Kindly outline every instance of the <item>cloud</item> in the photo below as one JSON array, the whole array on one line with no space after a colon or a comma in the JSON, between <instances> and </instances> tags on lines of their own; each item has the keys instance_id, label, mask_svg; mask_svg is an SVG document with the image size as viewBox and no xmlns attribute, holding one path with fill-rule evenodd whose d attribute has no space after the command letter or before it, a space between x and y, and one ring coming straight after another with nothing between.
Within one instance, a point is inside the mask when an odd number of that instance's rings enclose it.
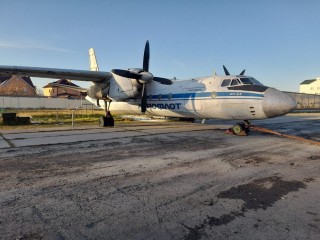
<instances>
[{"instance_id":1,"label":"cloud","mask_svg":"<svg viewBox=\"0 0 320 240\"><path fill-rule=\"evenodd\" d=\"M36 49L49 51L64 52L70 52L70 50L62 48L55 47L42 44L30 43L26 42L26 43L10 41L4 41L0 40L0 48L9 48L28 49Z\"/></svg>"}]
</instances>

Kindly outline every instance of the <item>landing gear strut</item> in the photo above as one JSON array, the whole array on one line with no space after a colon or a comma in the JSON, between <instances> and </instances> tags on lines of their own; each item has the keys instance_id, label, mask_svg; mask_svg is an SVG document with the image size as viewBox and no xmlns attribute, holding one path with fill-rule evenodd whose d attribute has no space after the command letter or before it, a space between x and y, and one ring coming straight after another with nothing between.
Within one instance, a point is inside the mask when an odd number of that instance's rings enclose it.
<instances>
[{"instance_id":1,"label":"landing gear strut","mask_svg":"<svg viewBox=\"0 0 320 240\"><path fill-rule=\"evenodd\" d=\"M247 120L243 120L245 121L236 124L231 128L228 129L225 133L227 134L231 134L239 136L247 136L249 132L249 127L250 129L251 123Z\"/></svg>"},{"instance_id":2,"label":"landing gear strut","mask_svg":"<svg viewBox=\"0 0 320 240\"><path fill-rule=\"evenodd\" d=\"M104 117L100 117L99 120L99 126L102 127L113 127L114 125L114 119L109 110L111 103L111 101L105 101L105 108L106 116Z\"/></svg>"}]
</instances>

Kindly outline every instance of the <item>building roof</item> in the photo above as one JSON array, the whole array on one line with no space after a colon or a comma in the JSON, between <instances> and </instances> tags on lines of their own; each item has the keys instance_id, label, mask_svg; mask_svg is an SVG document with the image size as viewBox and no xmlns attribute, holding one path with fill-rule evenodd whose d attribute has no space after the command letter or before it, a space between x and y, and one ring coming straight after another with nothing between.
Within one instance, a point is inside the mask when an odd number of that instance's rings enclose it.
<instances>
[{"instance_id":1,"label":"building roof","mask_svg":"<svg viewBox=\"0 0 320 240\"><path fill-rule=\"evenodd\" d=\"M32 81L30 77L23 77L16 75L24 81L30 86L33 88L35 88L35 86L34 86ZM13 77L13 75L10 75L6 76L1 76L0 79L0 85Z\"/></svg>"},{"instance_id":2,"label":"building roof","mask_svg":"<svg viewBox=\"0 0 320 240\"><path fill-rule=\"evenodd\" d=\"M4 83L6 81L12 77L10 76L6 76L8 77L4 76L1 76L0 79L0 84Z\"/></svg>"},{"instance_id":3,"label":"building roof","mask_svg":"<svg viewBox=\"0 0 320 240\"><path fill-rule=\"evenodd\" d=\"M317 81L317 79L309 79L311 80L306 80L301 83L300 84L300 85L304 85L305 83L305 85L310 84L315 81Z\"/></svg>"},{"instance_id":4,"label":"building roof","mask_svg":"<svg viewBox=\"0 0 320 240\"><path fill-rule=\"evenodd\" d=\"M66 79L60 79L60 80L50 83L43 87L44 88L55 87L57 86L57 84L61 85L62 88L63 86L63 85L71 87L79 87L79 86Z\"/></svg>"}]
</instances>

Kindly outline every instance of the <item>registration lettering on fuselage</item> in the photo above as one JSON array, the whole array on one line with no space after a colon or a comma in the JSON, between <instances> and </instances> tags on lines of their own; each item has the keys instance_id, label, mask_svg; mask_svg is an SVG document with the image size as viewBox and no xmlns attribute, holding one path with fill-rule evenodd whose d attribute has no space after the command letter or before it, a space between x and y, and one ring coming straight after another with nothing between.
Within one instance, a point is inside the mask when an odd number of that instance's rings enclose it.
<instances>
[{"instance_id":1,"label":"registration lettering on fuselage","mask_svg":"<svg viewBox=\"0 0 320 240\"><path fill-rule=\"evenodd\" d=\"M162 103L158 103L156 104L152 103L148 103L147 106L147 108L158 109L156 108L161 109L169 109L171 110L180 109L181 105L181 103L169 103L171 104L164 103L166 104ZM141 108L141 106L139 103L139 108Z\"/></svg>"}]
</instances>

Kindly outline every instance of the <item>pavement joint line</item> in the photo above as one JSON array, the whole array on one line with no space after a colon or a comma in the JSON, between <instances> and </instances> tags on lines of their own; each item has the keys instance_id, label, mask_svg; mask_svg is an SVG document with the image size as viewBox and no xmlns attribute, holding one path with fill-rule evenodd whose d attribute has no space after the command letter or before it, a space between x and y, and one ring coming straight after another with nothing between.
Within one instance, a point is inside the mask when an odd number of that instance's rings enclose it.
<instances>
[{"instance_id":1,"label":"pavement joint line","mask_svg":"<svg viewBox=\"0 0 320 240\"><path fill-rule=\"evenodd\" d=\"M265 128L257 126L252 126L251 128L254 130L261 132L268 133L283 137L300 141L315 145L320 145L320 142L312 140L297 136L285 134L275 131Z\"/></svg>"},{"instance_id":2,"label":"pavement joint line","mask_svg":"<svg viewBox=\"0 0 320 240\"><path fill-rule=\"evenodd\" d=\"M89 142L103 141L107 141L111 140L125 138L129 136L120 136L111 139L107 139L89 140L81 140L72 142L58 143L48 143L31 145L19 146L19 148L28 147L35 147L46 146L64 144L71 144L69 145L86 142L91 141ZM141 131L133 130L129 130L127 131L138 132L143 135L131 136L132 137L140 137L147 136L160 135L177 133L181 132L181 131L170 132L152 133L145 132ZM211 129L188 129L185 131L182 132L184 132L202 131L209 130L222 130L220 129L213 128ZM3 137L1 133L0 132L0 136L2 136L7 143L13 148L16 148L16 146L8 140ZM126 131L121 131L124 132ZM6 148L1 148L4 149Z\"/></svg>"},{"instance_id":3,"label":"pavement joint line","mask_svg":"<svg viewBox=\"0 0 320 240\"><path fill-rule=\"evenodd\" d=\"M101 132L87 133L78 133L72 134L70 135L75 136L80 135L80 136L85 134L86 135L91 135L95 134L108 133L106 130L105 132ZM36 136L37 137L33 137L19 138L13 138L10 140L20 140L27 139L40 138ZM55 137L64 137L68 135L66 135L61 134L63 135L46 136L46 138ZM120 130L120 129L116 131L112 131L111 133L118 132L125 132L125 130ZM30 133L31 134L38 133L44 133L42 132L34 132ZM19 133L22 134L29 134L29 133ZM8 138L7 140L9 140Z\"/></svg>"},{"instance_id":4,"label":"pavement joint line","mask_svg":"<svg viewBox=\"0 0 320 240\"><path fill-rule=\"evenodd\" d=\"M4 137L4 136L0 131L0 135L5 142L9 144L8 145L11 147L9 148L14 148L17 147L13 144L15 143L13 143L8 139Z\"/></svg>"},{"instance_id":5,"label":"pavement joint line","mask_svg":"<svg viewBox=\"0 0 320 240\"><path fill-rule=\"evenodd\" d=\"M117 137L108 139L104 139L88 140L82 140L70 142L58 143L49 143L39 144L31 145L19 146L19 148L27 147L31 147L48 146L53 145L66 144L70 144L70 145L79 143L88 142L105 141L117 139L126 138L129 136L119 136L121 137ZM144 136L148 136L148 134L142 132L140 133L144 135L132 136L129 137L137 137ZM125 132L124 130L123 132ZM3 147L2 149L4 149Z\"/></svg>"},{"instance_id":6,"label":"pavement joint line","mask_svg":"<svg viewBox=\"0 0 320 240\"><path fill-rule=\"evenodd\" d=\"M112 133L119 132L124 132L128 131L144 133L146 134L146 131L148 131L148 129L130 129L130 127L126 127L122 129L121 128L120 126L113 131L112 132ZM64 132L69 130L59 130L57 131L44 131L32 132L12 133L7 133L8 135L23 134L31 134L57 132ZM34 136L36 137L27 137L23 138L23 137L18 138L6 139L7 142L11 140L16 140L31 139L38 138L38 136ZM169 126L161 125L163 126L158 126L160 127L155 129L157 130L162 129L168 129L177 128L177 126ZM102 132L84 133L87 135L91 135L103 133L108 133L108 131L100 131ZM61 136L62 137L67 136L62 134L61 135L47 136L45 137L48 138L53 137L57 137ZM202 126L196 126L201 128L200 129L195 129L190 131L204 130L202 128L205 128ZM84 134L80 132L78 133L70 134L74 136L79 135L79 136ZM100 129L99 128L95 128L93 129L79 129L79 131ZM187 125L180 125L178 128L180 129L184 127L187 127ZM131 128L136 128L136 126L132 126ZM107 128L103 128L103 130L107 130ZM4 138L5 138L3 134L2 136ZM206 129L208 129L207 126Z\"/></svg>"},{"instance_id":7,"label":"pavement joint line","mask_svg":"<svg viewBox=\"0 0 320 240\"><path fill-rule=\"evenodd\" d=\"M33 133L37 133L54 132L59 131L64 132L77 130L80 131L90 130L99 129L110 129L110 127L102 127L96 126L92 127L90 124L88 127L84 126L71 128L61 127L61 129L58 127L36 129L38 128L30 129L21 129L21 131L17 130L3 130L4 135L5 134L14 134ZM154 126L156 125L146 123L145 124L133 125L122 124L118 124L112 127L111 129L120 128L132 128L139 127ZM160 123L160 124L156 126L170 127L176 127L176 125L163 123ZM188 124L182 124L179 126L188 126Z\"/></svg>"},{"instance_id":8,"label":"pavement joint line","mask_svg":"<svg viewBox=\"0 0 320 240\"><path fill-rule=\"evenodd\" d=\"M166 132L156 133L151 133L149 132L148 134L148 130L142 130L144 129L136 130L127 130L130 131L134 131L138 132L143 133L148 136L158 135L169 134L184 132L194 132L198 131L213 130L226 130L224 129L213 127L209 127L211 128L207 128L191 129L187 129L183 131ZM134 136L137 137L141 137L139 136Z\"/></svg>"}]
</instances>

